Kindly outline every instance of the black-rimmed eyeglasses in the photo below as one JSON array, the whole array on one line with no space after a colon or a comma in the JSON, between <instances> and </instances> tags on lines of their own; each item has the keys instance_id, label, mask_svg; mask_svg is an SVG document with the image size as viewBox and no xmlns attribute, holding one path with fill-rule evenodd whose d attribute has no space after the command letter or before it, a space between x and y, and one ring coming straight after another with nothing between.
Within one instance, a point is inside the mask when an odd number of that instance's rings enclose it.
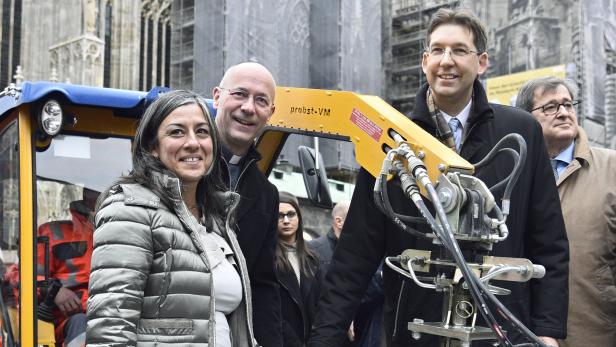
<instances>
[{"instance_id":1,"label":"black-rimmed eyeglasses","mask_svg":"<svg viewBox=\"0 0 616 347\"><path fill-rule=\"evenodd\" d=\"M282 212L278 214L278 219L279 221L283 221L285 218L285 217L291 220L297 216L297 213L294 211L290 211L286 213L282 213Z\"/></svg>"},{"instance_id":2,"label":"black-rimmed eyeglasses","mask_svg":"<svg viewBox=\"0 0 616 347\"><path fill-rule=\"evenodd\" d=\"M552 102L536 108L531 110L531 112L535 111L536 110L541 110L545 115L550 116L555 114L559 111L561 106L564 107L567 112L571 112L574 111L574 107L581 103L579 102L581 101L566 101L562 103L554 103Z\"/></svg>"},{"instance_id":3,"label":"black-rimmed eyeglasses","mask_svg":"<svg viewBox=\"0 0 616 347\"><path fill-rule=\"evenodd\" d=\"M450 57L459 58L463 58L468 56L471 54L480 55L480 52L471 50L464 47L459 47L451 49L447 49L439 47L432 47L425 51L432 58L443 58L446 53L450 53Z\"/></svg>"},{"instance_id":4,"label":"black-rimmed eyeglasses","mask_svg":"<svg viewBox=\"0 0 616 347\"><path fill-rule=\"evenodd\" d=\"M243 103L247 101L251 97L252 97L256 106L262 109L267 109L271 108L272 104L271 100L265 95L257 94L251 94L246 90L242 88L237 88L229 89L231 88L217 87L223 90L227 90L232 98L239 102Z\"/></svg>"}]
</instances>

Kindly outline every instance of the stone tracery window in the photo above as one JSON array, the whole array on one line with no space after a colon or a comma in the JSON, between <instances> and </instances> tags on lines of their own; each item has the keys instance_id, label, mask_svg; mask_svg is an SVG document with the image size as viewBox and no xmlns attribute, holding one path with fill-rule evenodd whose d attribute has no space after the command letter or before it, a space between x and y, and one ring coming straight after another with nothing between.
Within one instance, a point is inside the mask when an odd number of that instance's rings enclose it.
<instances>
[{"instance_id":1,"label":"stone tracery window","mask_svg":"<svg viewBox=\"0 0 616 347\"><path fill-rule=\"evenodd\" d=\"M139 89L144 90L148 90L157 85L169 86L169 62L170 42L169 38L170 28L170 20L171 0L143 0L141 10L141 37L139 73Z\"/></svg>"}]
</instances>

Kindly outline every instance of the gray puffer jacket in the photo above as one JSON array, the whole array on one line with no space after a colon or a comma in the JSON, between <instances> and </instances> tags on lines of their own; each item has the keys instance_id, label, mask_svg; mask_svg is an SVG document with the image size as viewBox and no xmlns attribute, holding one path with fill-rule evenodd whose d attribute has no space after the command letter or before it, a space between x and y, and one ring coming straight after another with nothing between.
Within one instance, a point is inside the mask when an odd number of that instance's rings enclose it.
<instances>
[{"instance_id":1,"label":"gray puffer jacket","mask_svg":"<svg viewBox=\"0 0 616 347\"><path fill-rule=\"evenodd\" d=\"M173 210L169 210L152 191L140 185L128 184L117 186L101 205L96 217L88 303L87 344L93 346L215 346L215 301L211 300L215 291L210 270L222 260L215 245L202 245L198 237L198 231L205 228L189 213L180 196L179 179L166 177L162 179L168 187L173 187ZM213 230L225 238L233 249L235 262L238 266L244 293L242 303L228 318L233 346L257 346L253 337L251 293L245 261L238 244L235 234L230 227L232 212L237 204L238 195L226 192L229 209L225 230Z\"/></svg>"}]
</instances>

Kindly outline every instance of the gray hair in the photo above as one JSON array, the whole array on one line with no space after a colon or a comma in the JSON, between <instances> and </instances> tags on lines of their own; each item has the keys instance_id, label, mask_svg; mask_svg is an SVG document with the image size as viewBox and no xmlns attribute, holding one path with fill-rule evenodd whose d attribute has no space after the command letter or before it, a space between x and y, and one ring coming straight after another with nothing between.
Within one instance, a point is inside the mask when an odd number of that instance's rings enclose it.
<instances>
[{"instance_id":1,"label":"gray hair","mask_svg":"<svg viewBox=\"0 0 616 347\"><path fill-rule=\"evenodd\" d=\"M546 92L552 92L562 85L567 89L573 101L577 95L578 89L574 81L557 77L549 76L551 77L546 77L529 80L520 88L516 100L516 107L520 108L529 112L535 108L534 101L534 95L537 90L541 90L542 94Z\"/></svg>"},{"instance_id":2,"label":"gray hair","mask_svg":"<svg viewBox=\"0 0 616 347\"><path fill-rule=\"evenodd\" d=\"M346 219L346 216L348 212L348 210L350 206L350 201L346 200L344 200L339 202L333 207L332 212L332 218L341 217Z\"/></svg>"}]
</instances>

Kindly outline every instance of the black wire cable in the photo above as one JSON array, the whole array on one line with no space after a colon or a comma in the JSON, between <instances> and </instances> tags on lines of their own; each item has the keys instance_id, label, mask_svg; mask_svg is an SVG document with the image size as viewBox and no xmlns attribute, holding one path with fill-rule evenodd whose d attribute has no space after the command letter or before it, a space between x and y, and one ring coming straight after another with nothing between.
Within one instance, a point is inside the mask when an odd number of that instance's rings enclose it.
<instances>
[{"instance_id":1,"label":"black wire cable","mask_svg":"<svg viewBox=\"0 0 616 347\"><path fill-rule=\"evenodd\" d=\"M502 317L509 321L518 331L532 341L540 346L545 346L531 331L518 320L475 275L470 269L464 260L462 253L454 237L450 227L446 220L446 215L442 206L438 204L434 204L442 226L445 228L443 236L449 239L448 246L453 246L450 251L456 260L456 262L469 285L469 289L474 288L480 294L482 298L486 298L496 306L498 311ZM432 199L439 199L436 191L432 185L427 185L426 188ZM498 331L502 331L492 315L493 322L489 321L484 315L484 319L498 328L496 332L498 336ZM513 346L503 333L505 340L505 346ZM485 304L484 299L477 302ZM486 305L487 312L491 315L490 311ZM470 293L473 294L473 289ZM464 273L467 272L468 276Z\"/></svg>"},{"instance_id":2,"label":"black wire cable","mask_svg":"<svg viewBox=\"0 0 616 347\"><path fill-rule=\"evenodd\" d=\"M545 346L541 341L539 341L535 334L531 331L521 322L498 300L494 294L489 291L481 281L478 281L479 286L484 293L497 308L502 317L506 319L521 333L540 346Z\"/></svg>"},{"instance_id":3,"label":"black wire cable","mask_svg":"<svg viewBox=\"0 0 616 347\"><path fill-rule=\"evenodd\" d=\"M414 201L414 202L422 215L428 222L438 239L449 252L453 255L456 262L460 268L465 278L468 278L471 271L465 261L455 239L447 237L452 234L450 234L443 232L423 201L424 200ZM483 297L476 286L471 281L471 294L475 300L475 301L479 303L482 309L480 311L486 322L489 322L498 337L499 341L507 346L512 346L511 342L505 336L493 315L487 306ZM434 188L430 185L431 191L427 186L426 188L434 201L438 201L438 197ZM451 232L449 224L445 222L440 224L447 226ZM440 209L444 215L444 213L441 205Z\"/></svg>"},{"instance_id":4,"label":"black wire cable","mask_svg":"<svg viewBox=\"0 0 616 347\"><path fill-rule=\"evenodd\" d=\"M485 157L478 162L473 164L476 170L485 166L491 162L498 153L499 150L503 148L510 148L508 147L502 147L504 143L509 140L515 140L520 147L520 151L526 152L526 144L522 136L516 133L512 133L504 136L493 148Z\"/></svg>"},{"instance_id":5,"label":"black wire cable","mask_svg":"<svg viewBox=\"0 0 616 347\"><path fill-rule=\"evenodd\" d=\"M515 163L509 180L506 179L507 185L502 199L508 201L512 191L520 175L525 163L527 155L527 148L526 143L523 137L516 133L512 133L503 137L485 157L477 163L473 164L476 170L478 170L492 161L500 151L506 141L512 140L518 143L519 149L519 160ZM504 211L506 215L509 211Z\"/></svg>"},{"instance_id":6,"label":"black wire cable","mask_svg":"<svg viewBox=\"0 0 616 347\"><path fill-rule=\"evenodd\" d=\"M506 151L514 157L514 167L511 174L504 180L491 187L490 190L495 190L501 187L505 181L507 185L503 194L503 200L509 200L512 191L520 175L525 163L527 155L527 148L526 143L521 135L515 133L507 135L501 139L484 159L474 165L478 169L489 163L498 154ZM498 309L502 316L509 321L519 332L528 337L540 346L545 345L537 339L535 335L514 316L479 280L477 285L483 290L483 295L487 296ZM510 139L516 141L519 147L519 154L514 155L515 151L510 148L500 148L504 142ZM496 212L499 216L504 215L499 208Z\"/></svg>"},{"instance_id":7,"label":"black wire cable","mask_svg":"<svg viewBox=\"0 0 616 347\"><path fill-rule=\"evenodd\" d=\"M395 216L402 221L406 223L425 224L427 224L427 222L424 218L398 214L399 213L395 213Z\"/></svg>"},{"instance_id":8,"label":"black wire cable","mask_svg":"<svg viewBox=\"0 0 616 347\"><path fill-rule=\"evenodd\" d=\"M378 184L378 187L380 187L380 180L381 178L382 180L382 175L380 179L380 177L375 178L379 182L375 182L375 187L373 191L373 198L376 205L383 213L389 216L387 212L388 211L385 211L383 199L382 192L376 189Z\"/></svg>"},{"instance_id":9,"label":"black wire cable","mask_svg":"<svg viewBox=\"0 0 616 347\"><path fill-rule=\"evenodd\" d=\"M495 304L504 318L509 321L525 336L540 343L532 333L515 318L507 308L487 289L483 285L470 269L464 259L461 251L446 220L446 215L442 207L435 203L435 208L441 222L441 227L437 224L435 219L427 208L424 202L421 200L415 203L419 210L426 219L443 245L454 258L469 286L470 292L478 306L483 317L497 336L500 344L509 347L513 347L512 343L503 332L487 304L486 299ZM425 187L434 202L438 202L438 197L433 185L429 184ZM389 196L385 196L385 201ZM385 204L390 207L388 203ZM442 226L445 230L441 229Z\"/></svg>"},{"instance_id":10,"label":"black wire cable","mask_svg":"<svg viewBox=\"0 0 616 347\"><path fill-rule=\"evenodd\" d=\"M451 238L451 234L444 239L439 228L434 218L422 201L418 207L429 223L445 247L453 256L469 285L469 290L482 309L480 311L485 320L491 324L492 330L497 330L495 332L499 338L501 344L508 346L513 346L504 333L500 330L500 326L487 306L484 298L488 298L492 303L496 305L502 316L513 324L524 335L535 341L534 334L527 329L479 280L470 270L466 262L454 256L461 252L454 239ZM532 344L515 345L518 347L527 345L530 346L536 346L536 344ZM466 276L463 272L467 272L463 268L467 270L470 275ZM486 315L491 318L487 319Z\"/></svg>"},{"instance_id":11,"label":"black wire cable","mask_svg":"<svg viewBox=\"0 0 616 347\"><path fill-rule=\"evenodd\" d=\"M451 232L446 232L441 229L423 201L418 201L416 205L421 214L425 218L439 240L448 251L454 258L469 286L469 291L480 308L480 312L485 320L490 324L491 328L496 334L501 345L509 347L513 347L513 345L504 334L485 301L486 299L495 304L500 312L501 316L512 323L522 334L528 337L532 340L535 340L534 334L527 329L479 280L472 272L464 260L460 249ZM407 228L405 224L396 222L395 224L405 231L415 236L427 237L426 235L415 230ZM381 196L386 202L388 197L385 189L380 192L386 196ZM390 219L394 215L390 212L383 211ZM381 180L382 187L386 188L386 181ZM391 207L390 203L383 203L387 206ZM446 225L450 228L447 222L440 225ZM385 210L388 209L384 206L380 206ZM430 189L435 193L434 187ZM537 341L541 347L541 342Z\"/></svg>"},{"instance_id":12,"label":"black wire cable","mask_svg":"<svg viewBox=\"0 0 616 347\"><path fill-rule=\"evenodd\" d=\"M502 187L502 186L507 184L512 177L513 175L513 170L507 177L489 188L490 191L493 192ZM504 148L500 150L499 149L498 153L505 153L511 155L513 161L516 163L519 161L519 153L514 150L510 148Z\"/></svg>"},{"instance_id":13,"label":"black wire cable","mask_svg":"<svg viewBox=\"0 0 616 347\"><path fill-rule=\"evenodd\" d=\"M484 297L481 293L478 286L478 280L471 271L463 257L462 252L453 236L453 232L448 222L443 208L438 203L439 199L435 189L431 184L426 184L425 187L432 201L436 211L438 219L440 220L442 229L438 227L433 217L429 220L430 224L434 223L435 232L441 234L440 238L448 241L443 243L446 248L453 257L469 286L469 291L480 309L480 312L482 316L490 326L497 336L497 338L502 345L509 347L513 346L504 333L487 305Z\"/></svg>"},{"instance_id":14,"label":"black wire cable","mask_svg":"<svg viewBox=\"0 0 616 347\"><path fill-rule=\"evenodd\" d=\"M471 271L466 264L463 258L461 251L454 239L449 239L447 232L442 232L432 215L422 200L414 201L420 212L434 231L436 236L450 253L452 253L465 278L469 278L469 274ZM415 236L427 237L426 235L408 227L397 218L390 203L388 194L385 174L381 174L380 179L380 196L374 196L378 207L382 207L384 213L401 229ZM475 284L471 281L471 293L482 309L480 311L485 320L491 324L493 330L497 334L499 341L503 342L508 347L512 345L503 333L480 293ZM438 196L434 188L430 185L431 190L430 192L432 201L438 202ZM446 220L445 215L445 223L441 224L446 226L452 234L450 227ZM439 206L443 214L442 206ZM374 193L378 195L378 191ZM456 246L458 251L456 253Z\"/></svg>"},{"instance_id":15,"label":"black wire cable","mask_svg":"<svg viewBox=\"0 0 616 347\"><path fill-rule=\"evenodd\" d=\"M384 212L399 228L408 233L414 236L422 238L427 238L429 237L425 234L407 226L401 219L396 216L397 215L393 210L393 208L390 203L388 194L387 185L386 175L382 173L381 178L381 189L382 199L384 204L383 208Z\"/></svg>"},{"instance_id":16,"label":"black wire cable","mask_svg":"<svg viewBox=\"0 0 616 347\"><path fill-rule=\"evenodd\" d=\"M503 318L510 322L519 332L535 343L516 345L517 347L528 346L545 346L542 342L511 313L486 287L475 275L467 265L460 248L447 221L445 212L440 204L434 203L437 215L441 221L440 227L422 200L413 201L422 215L433 230L436 236L446 249L453 257L468 285L471 294L480 309L480 313L496 334L500 344L509 347L514 346L503 332L487 304L486 299L496 306L497 310ZM495 190L506 184L503 200L509 200L512 190L520 175L526 159L527 148L524 139L518 134L509 134L502 138L488 154L474 166L479 169L491 162L498 154L505 153L509 154L514 162L514 167L510 175L490 188L490 190ZM382 174L380 184L381 190L380 195L376 190L374 198L377 205L398 227L414 236L427 238L427 235L406 226L402 221L418 222L419 217L406 216L395 213L390 203L387 188L386 175ZM511 148L501 148L504 142L511 139L518 142L520 154ZM431 183L425 186L433 202L438 202L438 195ZM500 220L504 214L497 205L496 213Z\"/></svg>"}]
</instances>

